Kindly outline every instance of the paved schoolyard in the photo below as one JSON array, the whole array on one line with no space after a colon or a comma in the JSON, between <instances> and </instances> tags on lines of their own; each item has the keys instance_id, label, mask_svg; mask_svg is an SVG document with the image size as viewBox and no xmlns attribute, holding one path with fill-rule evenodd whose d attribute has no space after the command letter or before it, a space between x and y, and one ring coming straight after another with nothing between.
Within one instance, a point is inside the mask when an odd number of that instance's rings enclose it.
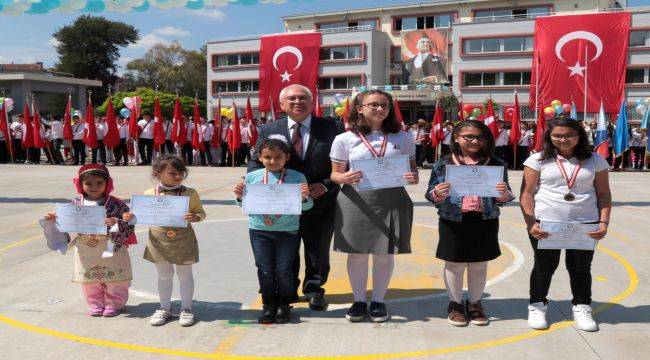
<instances>
[{"instance_id":1,"label":"paved schoolyard","mask_svg":"<svg viewBox=\"0 0 650 360\"><path fill-rule=\"evenodd\" d=\"M78 284L71 283L72 259L47 250L36 220L57 202L67 202L73 193L71 180L77 168L65 166L0 165L0 346L3 359L169 359L178 358L243 359L290 358L294 359L481 358L490 359L619 359L648 358L650 347L650 287L645 280L650 276L648 229L650 221L650 173L613 173L611 179L615 205L609 237L602 241L593 264L595 310L601 329L598 333L579 333L570 321L570 296L567 272L560 268L552 285L549 318L555 325L548 331L532 331L526 325L528 281L532 255L517 203L506 207L501 218L502 257L491 263L484 304L493 322L487 327L452 328L445 319L446 299L441 275L441 262L434 258L437 237L435 210L423 198L426 181L408 189L415 204L414 254L399 256L388 297L392 320L384 324L363 323L349 324L343 317L352 298L346 275L344 255L332 254L332 274L328 286L329 311L311 312L304 303L296 305L293 324L260 326L255 322L259 306L255 270L248 241L246 221L232 199L232 186L243 173L244 169L192 168L186 185L198 188L209 218L196 226L202 260L195 266L195 311L200 322L190 328L181 328L175 320L157 329L148 325L148 317L156 307L155 267L142 259L146 228L137 227L140 244L130 249L135 277L125 313L114 319L90 318ZM116 184L115 195L124 198L154 185L146 167L111 167ZM521 172L510 172L511 184L518 194ZM427 180L430 172L422 170L421 179Z\"/></svg>"}]
</instances>

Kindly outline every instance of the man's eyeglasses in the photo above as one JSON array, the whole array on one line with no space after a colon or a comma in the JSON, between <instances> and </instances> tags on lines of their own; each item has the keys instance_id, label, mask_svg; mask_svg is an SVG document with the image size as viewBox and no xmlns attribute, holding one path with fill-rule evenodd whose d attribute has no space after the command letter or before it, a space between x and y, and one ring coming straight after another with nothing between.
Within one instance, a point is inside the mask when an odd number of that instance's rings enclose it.
<instances>
[{"instance_id":1,"label":"man's eyeglasses","mask_svg":"<svg viewBox=\"0 0 650 360\"><path fill-rule=\"evenodd\" d=\"M376 111L380 109L380 108L385 109L390 109L390 104L388 103L384 103L370 102L372 103L362 104L361 107L366 107L370 109L371 110Z\"/></svg>"}]
</instances>

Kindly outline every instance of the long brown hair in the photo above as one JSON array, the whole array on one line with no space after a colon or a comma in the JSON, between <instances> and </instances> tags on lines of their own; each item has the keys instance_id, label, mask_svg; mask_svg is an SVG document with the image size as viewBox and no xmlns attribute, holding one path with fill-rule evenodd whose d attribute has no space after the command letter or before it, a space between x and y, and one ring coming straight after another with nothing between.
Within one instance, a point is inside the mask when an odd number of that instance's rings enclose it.
<instances>
[{"instance_id":1,"label":"long brown hair","mask_svg":"<svg viewBox=\"0 0 650 360\"><path fill-rule=\"evenodd\" d=\"M574 155L579 160L584 160L588 159L593 155L590 147L587 133L581 124L576 120L568 117L562 118L557 117L547 123L547 128L543 138L541 160L545 160L551 158L555 158L558 154L558 150L553 144L550 136L554 127L567 127L572 129L577 132L579 140L574 149Z\"/></svg>"},{"instance_id":2,"label":"long brown hair","mask_svg":"<svg viewBox=\"0 0 650 360\"><path fill-rule=\"evenodd\" d=\"M461 149L456 139L461 130L466 127L473 127L479 129L484 140L482 143L483 145L479 153L479 157L484 160L488 160L494 155L495 149L495 141L491 131L483 122L476 120L465 120L457 124L453 129L452 140L450 143L450 151L457 156L461 156Z\"/></svg>"},{"instance_id":3,"label":"long brown hair","mask_svg":"<svg viewBox=\"0 0 650 360\"><path fill-rule=\"evenodd\" d=\"M383 121L382 126L382 130L387 133L399 133L401 129L401 125L397 120L393 106L393 98L389 93L378 90L369 90L358 94L351 100L350 107L349 123L352 132L366 135L370 133L372 129L368 121L357 111L357 107L362 106L364 97L371 95L381 95L385 97L389 105L389 111L387 116Z\"/></svg>"}]
</instances>

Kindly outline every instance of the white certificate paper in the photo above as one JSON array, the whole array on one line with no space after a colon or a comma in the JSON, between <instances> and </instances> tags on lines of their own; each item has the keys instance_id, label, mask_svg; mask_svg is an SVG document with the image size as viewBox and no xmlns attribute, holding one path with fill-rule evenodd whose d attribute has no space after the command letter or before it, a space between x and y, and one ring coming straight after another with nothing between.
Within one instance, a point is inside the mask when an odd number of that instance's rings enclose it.
<instances>
[{"instance_id":1,"label":"white certificate paper","mask_svg":"<svg viewBox=\"0 0 650 360\"><path fill-rule=\"evenodd\" d=\"M587 250L595 250L597 241L586 234L598 230L600 224L586 224L571 222L545 221L541 221L540 226L541 230L550 233L547 238L538 241L538 249L564 249Z\"/></svg>"},{"instance_id":2,"label":"white certificate paper","mask_svg":"<svg viewBox=\"0 0 650 360\"><path fill-rule=\"evenodd\" d=\"M105 222L106 215L104 206L87 206L63 204L56 204L56 229L61 232L85 234L107 235L107 226Z\"/></svg>"},{"instance_id":3,"label":"white certificate paper","mask_svg":"<svg viewBox=\"0 0 650 360\"><path fill-rule=\"evenodd\" d=\"M408 184L403 177L406 173L411 172L410 165L409 156L405 155L399 155L397 156L380 157L371 159L355 160L350 161L350 167L352 171L362 171L363 177L359 184L355 186L358 191L365 190L400 187Z\"/></svg>"},{"instance_id":4,"label":"white certificate paper","mask_svg":"<svg viewBox=\"0 0 650 360\"><path fill-rule=\"evenodd\" d=\"M482 166L460 165L446 165L445 181L451 184L449 196L468 196L491 197L500 197L501 195L496 188L497 184L503 182L503 166Z\"/></svg>"},{"instance_id":5,"label":"white certificate paper","mask_svg":"<svg viewBox=\"0 0 650 360\"><path fill-rule=\"evenodd\" d=\"M290 215L299 215L302 211L302 197L300 188L300 184L246 184L242 201L243 214L267 214Z\"/></svg>"},{"instance_id":6,"label":"white certificate paper","mask_svg":"<svg viewBox=\"0 0 650 360\"><path fill-rule=\"evenodd\" d=\"M150 225L168 227L187 227L187 221L183 218L189 211L189 197L185 196L169 196L147 195L133 195L130 202L131 211L136 217L137 224Z\"/></svg>"}]
</instances>

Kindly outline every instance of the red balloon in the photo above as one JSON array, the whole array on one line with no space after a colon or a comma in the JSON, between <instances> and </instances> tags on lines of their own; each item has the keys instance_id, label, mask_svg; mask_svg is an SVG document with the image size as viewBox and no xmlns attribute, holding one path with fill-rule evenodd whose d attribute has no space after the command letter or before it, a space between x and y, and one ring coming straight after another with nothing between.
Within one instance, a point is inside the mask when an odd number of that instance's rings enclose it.
<instances>
[{"instance_id":1,"label":"red balloon","mask_svg":"<svg viewBox=\"0 0 650 360\"><path fill-rule=\"evenodd\" d=\"M472 112L474 108L472 105L468 104L464 104L462 109L469 114L472 113Z\"/></svg>"},{"instance_id":2,"label":"red balloon","mask_svg":"<svg viewBox=\"0 0 650 360\"><path fill-rule=\"evenodd\" d=\"M565 103L565 104L562 105L563 114L564 113L570 113L572 108L570 104Z\"/></svg>"}]
</instances>

